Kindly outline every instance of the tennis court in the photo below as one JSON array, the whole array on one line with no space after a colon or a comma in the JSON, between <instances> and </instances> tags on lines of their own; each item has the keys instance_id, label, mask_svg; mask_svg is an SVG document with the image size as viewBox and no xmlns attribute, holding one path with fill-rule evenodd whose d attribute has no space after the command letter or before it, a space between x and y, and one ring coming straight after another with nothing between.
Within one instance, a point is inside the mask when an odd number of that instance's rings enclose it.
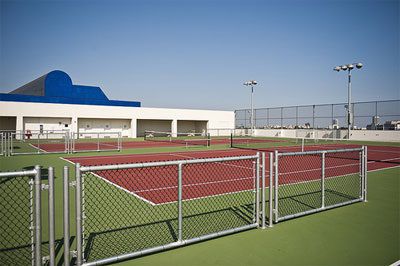
<instances>
[{"instance_id":1,"label":"tennis court","mask_svg":"<svg viewBox=\"0 0 400 266\"><path fill-rule=\"evenodd\" d=\"M183 200L189 200L217 195L253 190L255 186L254 182L255 176L255 167L253 161L243 161L221 162L197 165L195 170L188 168L185 173L185 178L183 182L184 191ZM144 168L137 169L96 171L95 176L153 205L175 202L177 198L178 179L173 165L164 167ZM64 159L74 163L79 163L83 166L154 162L237 156L254 155L254 151L250 150L231 149L231 150L191 152L163 153L140 155L123 155L105 156L71 157ZM280 182L287 184L319 180L321 171L320 158L313 155L309 155L293 160L284 160L282 167L286 171L280 173L285 178ZM400 162L400 147L376 146L368 146L368 170L377 170L397 166ZM358 172L360 167L359 156L356 152L338 157L327 155L326 178L349 175ZM343 145L317 145L313 146L307 146L307 150L324 150L344 148ZM286 152L298 151L299 147L281 147ZM269 180L269 167L267 163L265 171L267 180ZM345 148L359 148L355 145L346 145ZM267 152L267 161L269 155ZM127 179L136 181L127 181Z\"/></svg>"}]
</instances>

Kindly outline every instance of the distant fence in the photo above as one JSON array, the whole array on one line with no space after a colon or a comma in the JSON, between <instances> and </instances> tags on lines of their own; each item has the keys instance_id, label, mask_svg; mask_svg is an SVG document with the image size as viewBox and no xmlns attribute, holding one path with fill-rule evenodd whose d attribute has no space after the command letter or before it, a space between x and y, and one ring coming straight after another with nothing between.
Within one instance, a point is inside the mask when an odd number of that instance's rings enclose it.
<instances>
[{"instance_id":1,"label":"distant fence","mask_svg":"<svg viewBox=\"0 0 400 266\"><path fill-rule=\"evenodd\" d=\"M45 154L56 153L72 153L94 151L120 151L122 148L122 137L120 132L115 132L71 133L68 131L51 131L47 130L43 131L23 131L19 130L9 131L0 131L0 155L8 156L15 155Z\"/></svg>"},{"instance_id":2,"label":"distant fence","mask_svg":"<svg viewBox=\"0 0 400 266\"><path fill-rule=\"evenodd\" d=\"M337 124L339 128L347 127L347 103L338 103L336 104L327 104L309 105L263 108L258 108L254 110L255 124L256 128L280 128L301 127L308 123L311 128L332 128L333 121L337 119ZM400 100L389 100L385 101L356 102L352 104L353 116L353 125L359 128L365 128L372 123L373 117L378 117L379 122L370 129L381 130L386 130L391 129L389 125L384 125L385 121L400 120ZM250 128L251 113L250 109L235 110L235 116L236 128Z\"/></svg>"}]
</instances>

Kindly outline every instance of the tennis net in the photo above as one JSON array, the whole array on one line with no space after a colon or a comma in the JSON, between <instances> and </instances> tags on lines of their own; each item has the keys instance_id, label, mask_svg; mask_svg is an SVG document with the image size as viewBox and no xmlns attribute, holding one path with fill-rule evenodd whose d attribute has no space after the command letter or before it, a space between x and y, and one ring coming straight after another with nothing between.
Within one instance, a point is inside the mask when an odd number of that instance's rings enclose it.
<instances>
[{"instance_id":1,"label":"tennis net","mask_svg":"<svg viewBox=\"0 0 400 266\"><path fill-rule=\"evenodd\" d=\"M181 132L175 133L171 132L153 131L145 131L144 140L148 141L161 142L166 142L179 144L187 146L210 146L210 135L205 133L187 132L183 133Z\"/></svg>"}]
</instances>

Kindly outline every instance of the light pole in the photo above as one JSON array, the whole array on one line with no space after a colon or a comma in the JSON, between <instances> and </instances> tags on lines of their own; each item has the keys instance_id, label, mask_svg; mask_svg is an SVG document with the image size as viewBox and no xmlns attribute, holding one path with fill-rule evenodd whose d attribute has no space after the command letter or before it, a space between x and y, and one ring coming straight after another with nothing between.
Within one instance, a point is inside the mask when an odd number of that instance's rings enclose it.
<instances>
[{"instance_id":1,"label":"light pole","mask_svg":"<svg viewBox=\"0 0 400 266\"><path fill-rule=\"evenodd\" d=\"M351 72L354 68L354 65L357 69L361 69L363 66L363 64L361 63L356 63L358 64L349 64L335 67L334 70L338 72L342 70L345 71L347 70L348 72L348 95L347 114L348 130L348 134L347 138L350 139L350 137L353 121L352 111L351 104Z\"/></svg>"},{"instance_id":2,"label":"light pole","mask_svg":"<svg viewBox=\"0 0 400 266\"><path fill-rule=\"evenodd\" d=\"M255 126L254 115L253 98L254 90L254 86L258 84L257 81L253 80L249 80L251 81L245 81L243 85L247 86L251 86L251 117L250 121L251 127L251 133L253 136L254 132L254 128Z\"/></svg>"}]
</instances>

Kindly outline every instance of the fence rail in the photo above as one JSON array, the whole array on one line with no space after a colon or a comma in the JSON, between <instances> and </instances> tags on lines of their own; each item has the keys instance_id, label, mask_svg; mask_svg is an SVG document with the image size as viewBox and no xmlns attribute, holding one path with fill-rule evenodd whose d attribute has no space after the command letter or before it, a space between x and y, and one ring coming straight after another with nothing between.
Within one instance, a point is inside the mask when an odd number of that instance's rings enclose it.
<instances>
[{"instance_id":1,"label":"fence rail","mask_svg":"<svg viewBox=\"0 0 400 266\"><path fill-rule=\"evenodd\" d=\"M255 109L254 115L256 128L299 128L303 127L307 124L312 128L326 129L333 128L335 123L337 128L347 128L347 103L338 103L334 104L325 104L264 108ZM389 100L386 101L356 102L352 104L353 116L353 125L359 128L365 128L379 130L392 130L395 125L385 124L385 121L400 120L400 100ZM250 109L235 110L235 122L236 128L250 128L250 119L251 113ZM373 124L373 117L376 117L375 121Z\"/></svg>"}]
</instances>

